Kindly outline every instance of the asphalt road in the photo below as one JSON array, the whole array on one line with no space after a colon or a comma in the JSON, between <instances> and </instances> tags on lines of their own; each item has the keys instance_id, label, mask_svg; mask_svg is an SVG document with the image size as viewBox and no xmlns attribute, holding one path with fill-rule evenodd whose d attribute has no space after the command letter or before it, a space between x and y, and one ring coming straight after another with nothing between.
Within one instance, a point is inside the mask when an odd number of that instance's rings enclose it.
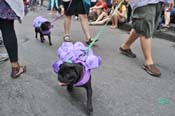
<instances>
[{"instance_id":1,"label":"asphalt road","mask_svg":"<svg viewBox=\"0 0 175 116\"><path fill-rule=\"evenodd\" d=\"M139 41L132 45L132 49L137 55L136 59L129 58L120 54L118 49L122 43L128 36L127 32L116 29L111 29L107 27L104 33L100 37L100 39L93 48L95 54L102 57L102 64L100 68L92 70L93 105L94 109L94 116L175 116L175 60L175 43L167 41L162 39L156 38L153 39L153 54L155 62L161 70L162 74L161 78L152 77L145 72L141 67L143 63L143 55L141 50ZM47 14L50 13L44 9L45 10L39 10L35 12L30 12L24 19L22 24L16 22L15 25L18 38L19 48L19 61L27 66L27 72L17 79L10 79L10 61L0 64L0 116L86 116L85 110L86 102L86 91L82 88L76 88L73 94L68 94L66 88L58 86L57 81L56 74L53 72L52 65L58 58L56 54L56 51L63 41L62 39L64 30L63 27L63 19L60 19L56 22L52 31L52 38L53 46L49 46L47 38L44 44L40 43L40 39L35 39L34 34L34 30L32 26L32 22L35 17L40 15L45 17L52 21L55 16ZM79 21L72 19L71 32L71 36L74 42L77 41L81 41L85 44L85 38ZM93 38L102 26L91 26L90 29ZM5 51L4 48L0 48L1 51Z\"/></svg>"}]
</instances>

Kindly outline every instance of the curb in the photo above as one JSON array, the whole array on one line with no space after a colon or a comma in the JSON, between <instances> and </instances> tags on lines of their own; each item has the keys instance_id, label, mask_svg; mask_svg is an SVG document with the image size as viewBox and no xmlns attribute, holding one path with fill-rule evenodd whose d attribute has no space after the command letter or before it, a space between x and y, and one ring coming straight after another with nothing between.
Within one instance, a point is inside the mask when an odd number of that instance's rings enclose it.
<instances>
[{"instance_id":1,"label":"curb","mask_svg":"<svg viewBox=\"0 0 175 116\"><path fill-rule=\"evenodd\" d=\"M162 32L159 30L157 30L154 34L155 37L166 40L173 42L175 42L175 27L173 23L172 27L169 28L166 32ZM121 29L127 31L131 30L131 24L127 23L123 24L121 24L119 25L119 29Z\"/></svg>"}]
</instances>

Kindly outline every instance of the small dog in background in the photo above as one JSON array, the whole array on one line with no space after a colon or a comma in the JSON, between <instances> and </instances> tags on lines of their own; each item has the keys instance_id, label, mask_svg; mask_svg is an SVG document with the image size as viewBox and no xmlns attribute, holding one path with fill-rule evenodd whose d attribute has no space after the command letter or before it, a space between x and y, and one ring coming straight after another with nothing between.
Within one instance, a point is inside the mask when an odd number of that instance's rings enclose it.
<instances>
[{"instance_id":1,"label":"small dog in background","mask_svg":"<svg viewBox=\"0 0 175 116\"><path fill-rule=\"evenodd\" d=\"M91 76L91 69L93 69L99 67L101 64L101 59L99 56L95 56L93 53L92 49L88 49L90 50L86 53L85 52L87 48L88 47L85 47L83 43L79 42L74 43L74 44L70 42L64 42L59 48L57 52L58 57L59 55L59 60L54 63L53 66L54 71L57 75L58 80L59 82L57 83L61 86L67 86L67 89L70 93L73 89L73 87L83 87L86 89L87 95L87 114L90 115L93 113L92 98Z\"/></svg>"},{"instance_id":2,"label":"small dog in background","mask_svg":"<svg viewBox=\"0 0 175 116\"><path fill-rule=\"evenodd\" d=\"M45 39L44 40L44 36L48 36L49 44L50 45L52 45L51 38L51 30L53 27L53 26L50 21L49 21L41 16L39 16L35 18L33 22L33 26L35 29L35 35L36 39L38 36L38 32L40 35L40 39L42 44L43 43Z\"/></svg>"}]
</instances>

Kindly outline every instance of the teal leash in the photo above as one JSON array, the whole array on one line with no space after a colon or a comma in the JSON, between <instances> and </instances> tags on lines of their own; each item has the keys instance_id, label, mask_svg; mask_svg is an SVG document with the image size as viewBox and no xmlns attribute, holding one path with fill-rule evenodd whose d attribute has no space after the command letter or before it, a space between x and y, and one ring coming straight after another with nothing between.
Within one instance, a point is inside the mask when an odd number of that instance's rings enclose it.
<instances>
[{"instance_id":1,"label":"teal leash","mask_svg":"<svg viewBox=\"0 0 175 116\"><path fill-rule=\"evenodd\" d=\"M114 11L109 19L105 24L105 25L102 26L97 34L92 40L92 41L86 50L85 53L88 53L89 49L92 48L92 47L99 38L102 33L104 32L107 25L112 18L116 13L121 5L124 1L125 0L120 1L120 2L114 10Z\"/></svg>"}]
</instances>

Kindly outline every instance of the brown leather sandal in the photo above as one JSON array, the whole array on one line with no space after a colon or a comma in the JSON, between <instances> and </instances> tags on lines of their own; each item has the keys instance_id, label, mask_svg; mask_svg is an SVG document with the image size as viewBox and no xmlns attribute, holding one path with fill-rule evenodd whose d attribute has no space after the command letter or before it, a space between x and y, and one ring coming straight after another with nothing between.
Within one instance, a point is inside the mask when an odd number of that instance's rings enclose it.
<instances>
[{"instance_id":1,"label":"brown leather sandal","mask_svg":"<svg viewBox=\"0 0 175 116\"><path fill-rule=\"evenodd\" d=\"M26 72L26 66L22 66L20 65L17 67L12 67L11 77L15 79L19 77L21 74Z\"/></svg>"}]
</instances>

